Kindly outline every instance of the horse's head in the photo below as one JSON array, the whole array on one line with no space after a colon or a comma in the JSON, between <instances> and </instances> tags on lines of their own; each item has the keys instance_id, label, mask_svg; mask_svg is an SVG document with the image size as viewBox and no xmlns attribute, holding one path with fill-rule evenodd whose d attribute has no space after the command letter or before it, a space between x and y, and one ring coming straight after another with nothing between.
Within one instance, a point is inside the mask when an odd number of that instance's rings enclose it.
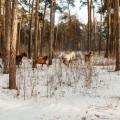
<instances>
[{"instance_id":1,"label":"horse's head","mask_svg":"<svg viewBox=\"0 0 120 120\"><path fill-rule=\"evenodd\" d=\"M67 60L66 56L63 56L62 58L62 62L65 63Z\"/></svg>"},{"instance_id":2,"label":"horse's head","mask_svg":"<svg viewBox=\"0 0 120 120\"><path fill-rule=\"evenodd\" d=\"M24 51L21 55L23 57L27 57L27 55Z\"/></svg>"},{"instance_id":3,"label":"horse's head","mask_svg":"<svg viewBox=\"0 0 120 120\"><path fill-rule=\"evenodd\" d=\"M87 62L85 63L90 62L91 56L91 51L86 55L85 56L85 62Z\"/></svg>"},{"instance_id":4,"label":"horse's head","mask_svg":"<svg viewBox=\"0 0 120 120\"><path fill-rule=\"evenodd\" d=\"M69 54L70 58L71 59L75 59L75 52L74 51Z\"/></svg>"},{"instance_id":5,"label":"horse's head","mask_svg":"<svg viewBox=\"0 0 120 120\"><path fill-rule=\"evenodd\" d=\"M48 56L44 56L43 59L46 60L50 58Z\"/></svg>"},{"instance_id":6,"label":"horse's head","mask_svg":"<svg viewBox=\"0 0 120 120\"><path fill-rule=\"evenodd\" d=\"M91 51L90 50L89 55L91 55Z\"/></svg>"}]
</instances>

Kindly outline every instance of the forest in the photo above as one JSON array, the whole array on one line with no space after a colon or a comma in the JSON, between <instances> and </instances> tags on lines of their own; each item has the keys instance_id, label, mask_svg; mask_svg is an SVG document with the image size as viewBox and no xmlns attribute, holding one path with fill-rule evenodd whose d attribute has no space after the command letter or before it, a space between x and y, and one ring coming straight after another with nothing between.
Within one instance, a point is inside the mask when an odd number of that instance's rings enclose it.
<instances>
[{"instance_id":1,"label":"forest","mask_svg":"<svg viewBox=\"0 0 120 120\"><path fill-rule=\"evenodd\" d=\"M119 103L120 101L120 86L119 88L120 80L120 40L119 36L120 32L119 27L120 23L119 14L119 7L120 5L119 0L0 0L0 119L3 120L56 120L120 120L120 113L119 115L120 107ZM74 8L79 7L79 11L82 11L82 8L86 8L87 16L84 16L83 20L79 19L82 15L78 12L77 14ZM87 23L83 22L86 17Z\"/></svg>"}]
</instances>

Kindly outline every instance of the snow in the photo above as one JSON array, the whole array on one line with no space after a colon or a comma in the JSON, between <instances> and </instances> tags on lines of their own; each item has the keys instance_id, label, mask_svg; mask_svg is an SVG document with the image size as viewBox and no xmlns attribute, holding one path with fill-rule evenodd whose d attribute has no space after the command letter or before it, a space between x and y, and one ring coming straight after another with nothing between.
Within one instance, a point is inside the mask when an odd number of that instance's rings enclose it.
<instances>
[{"instance_id":1,"label":"snow","mask_svg":"<svg viewBox=\"0 0 120 120\"><path fill-rule=\"evenodd\" d=\"M16 77L17 81L18 91L5 89L8 85L9 76L2 73L2 68L0 68L0 120L120 120L120 71L114 72L115 67L114 64L115 60L106 59L101 56L94 55L92 58L92 62L90 66L85 64L84 62L81 62L81 58L74 61L68 66L66 66L61 62L60 58L53 59L53 64L48 67L45 64L43 67L39 65L33 70L31 67L31 61L24 57L22 65L18 68L17 66L17 75Z\"/></svg>"}]
</instances>

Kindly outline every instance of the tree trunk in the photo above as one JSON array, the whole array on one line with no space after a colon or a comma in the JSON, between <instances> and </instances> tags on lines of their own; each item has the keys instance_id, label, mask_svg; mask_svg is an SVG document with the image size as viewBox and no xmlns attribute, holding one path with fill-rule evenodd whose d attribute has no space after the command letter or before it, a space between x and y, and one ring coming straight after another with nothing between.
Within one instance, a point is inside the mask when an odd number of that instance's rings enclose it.
<instances>
[{"instance_id":1,"label":"tree trunk","mask_svg":"<svg viewBox=\"0 0 120 120\"><path fill-rule=\"evenodd\" d=\"M18 19L17 21L18 9L18 0L13 0L12 3L12 32L11 41L10 45L11 43L10 48L10 67L9 82L9 89L16 89L16 46L17 32L17 23Z\"/></svg>"},{"instance_id":2,"label":"tree trunk","mask_svg":"<svg viewBox=\"0 0 120 120\"><path fill-rule=\"evenodd\" d=\"M113 21L113 36L112 34L113 40L113 53L116 54L115 52L116 46L115 33L116 25L115 21L116 23L116 20L115 16L116 18L115 7L115 1L113 4L114 12L113 18L114 16Z\"/></svg>"},{"instance_id":3,"label":"tree trunk","mask_svg":"<svg viewBox=\"0 0 120 120\"><path fill-rule=\"evenodd\" d=\"M68 32L69 35L68 40L69 38L69 43L68 41L69 48L67 49L72 49L72 41L71 40L72 36L72 32L71 27L72 29L71 24L71 19L70 6L70 2L71 1L67 0L67 5L69 18L67 19L69 20L68 23L68 30L69 34Z\"/></svg>"},{"instance_id":4,"label":"tree trunk","mask_svg":"<svg viewBox=\"0 0 120 120\"><path fill-rule=\"evenodd\" d=\"M2 10L4 11L2 12L4 17L4 22L3 23L4 25L3 25L2 38L2 53L5 54L5 43L6 45L5 41L5 8L4 6ZM5 57L4 55L2 60L4 63L5 59L4 57Z\"/></svg>"},{"instance_id":5,"label":"tree trunk","mask_svg":"<svg viewBox=\"0 0 120 120\"><path fill-rule=\"evenodd\" d=\"M100 34L99 47L99 56L101 51L102 47L101 49L102 36L102 0L101 0L101 4L100 17Z\"/></svg>"},{"instance_id":6,"label":"tree trunk","mask_svg":"<svg viewBox=\"0 0 120 120\"><path fill-rule=\"evenodd\" d=\"M38 42L38 12L39 0L36 0L36 8L35 21L35 32L34 45L34 58L37 58L38 56L38 44L37 46Z\"/></svg>"},{"instance_id":7,"label":"tree trunk","mask_svg":"<svg viewBox=\"0 0 120 120\"><path fill-rule=\"evenodd\" d=\"M28 58L30 59L32 56L32 51L33 53L32 46L33 46L32 43L32 28L33 14L33 8L34 0L32 2L32 7L30 21L30 31L29 35L28 48Z\"/></svg>"},{"instance_id":8,"label":"tree trunk","mask_svg":"<svg viewBox=\"0 0 120 120\"><path fill-rule=\"evenodd\" d=\"M39 58L40 54L40 50L41 38L41 24L42 23L38 22L38 42L37 46L38 50L37 48L38 52L37 50L38 56Z\"/></svg>"},{"instance_id":9,"label":"tree trunk","mask_svg":"<svg viewBox=\"0 0 120 120\"><path fill-rule=\"evenodd\" d=\"M4 59L5 59L4 64L4 73L7 74L9 73L9 68L10 54L10 45L11 31L11 0L6 0L5 3L5 50L4 54L5 52L4 56L5 54Z\"/></svg>"},{"instance_id":10,"label":"tree trunk","mask_svg":"<svg viewBox=\"0 0 120 120\"><path fill-rule=\"evenodd\" d=\"M16 54L19 55L20 53L19 48L20 50L21 43L20 39L20 35L21 31L20 33L21 29L21 23L19 21L18 26L18 32L17 36L18 35L17 40L17 44L16 48L17 46L16 51L17 51Z\"/></svg>"},{"instance_id":11,"label":"tree trunk","mask_svg":"<svg viewBox=\"0 0 120 120\"><path fill-rule=\"evenodd\" d=\"M34 59L38 57L38 26L39 28L38 23L38 10L39 4L39 0L36 0L36 7L35 20L35 27L34 36L35 34L34 41ZM36 64L34 62L33 66L36 67Z\"/></svg>"},{"instance_id":12,"label":"tree trunk","mask_svg":"<svg viewBox=\"0 0 120 120\"><path fill-rule=\"evenodd\" d=\"M2 51L2 30L0 30L0 51ZM2 17L1 13L1 9L2 5L1 4L1 0L0 1L0 17Z\"/></svg>"},{"instance_id":13,"label":"tree trunk","mask_svg":"<svg viewBox=\"0 0 120 120\"><path fill-rule=\"evenodd\" d=\"M109 54L110 43L111 35L111 0L108 0L107 3L107 7L108 15L108 19L107 23L108 21L107 26L108 36L107 40L106 49L105 57L108 58Z\"/></svg>"},{"instance_id":14,"label":"tree trunk","mask_svg":"<svg viewBox=\"0 0 120 120\"><path fill-rule=\"evenodd\" d=\"M1 6L2 8L1 4L1 0L0 1L0 17L1 15Z\"/></svg>"},{"instance_id":15,"label":"tree trunk","mask_svg":"<svg viewBox=\"0 0 120 120\"><path fill-rule=\"evenodd\" d=\"M116 18L115 16L116 20L116 23L115 21L116 25L115 33L116 39L116 69L114 70L117 70L115 71L120 70L120 47L119 43L120 45L119 34L119 0L115 0L115 8Z\"/></svg>"},{"instance_id":16,"label":"tree trunk","mask_svg":"<svg viewBox=\"0 0 120 120\"><path fill-rule=\"evenodd\" d=\"M34 58L37 58L38 56L38 46L37 48L38 40L38 10L39 0L36 0L36 7L35 20L35 33L34 46Z\"/></svg>"},{"instance_id":17,"label":"tree trunk","mask_svg":"<svg viewBox=\"0 0 120 120\"><path fill-rule=\"evenodd\" d=\"M56 1L55 0L51 0L50 7L50 50L49 54L50 58L49 65L53 64L52 63L53 53L53 48L54 34L54 26L55 12L55 7Z\"/></svg>"},{"instance_id":18,"label":"tree trunk","mask_svg":"<svg viewBox=\"0 0 120 120\"><path fill-rule=\"evenodd\" d=\"M90 46L91 42L90 44L91 40L91 2L92 4L91 0L87 0L88 2L88 36L87 47L87 51L90 51L91 44Z\"/></svg>"},{"instance_id":19,"label":"tree trunk","mask_svg":"<svg viewBox=\"0 0 120 120\"><path fill-rule=\"evenodd\" d=\"M95 21L95 17L94 13L95 15L94 9L94 5L93 7L93 30L94 28L93 32L94 36L93 34L94 37L93 42L93 55L95 52L95 41L96 43L95 38L95 30L96 32L95 27L95 23L96 25Z\"/></svg>"},{"instance_id":20,"label":"tree trunk","mask_svg":"<svg viewBox=\"0 0 120 120\"><path fill-rule=\"evenodd\" d=\"M41 30L40 28L41 32L41 36L40 49L40 54L42 57L42 47L44 39L45 27L45 18L46 10L48 2L46 1L45 0L45 5L43 17L42 25L43 25Z\"/></svg>"}]
</instances>

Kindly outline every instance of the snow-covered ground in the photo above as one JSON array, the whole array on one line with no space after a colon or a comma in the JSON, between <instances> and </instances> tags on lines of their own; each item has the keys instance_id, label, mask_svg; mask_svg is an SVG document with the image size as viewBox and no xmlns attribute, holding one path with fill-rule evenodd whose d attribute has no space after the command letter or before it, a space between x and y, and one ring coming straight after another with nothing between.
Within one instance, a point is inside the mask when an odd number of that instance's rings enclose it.
<instances>
[{"instance_id":1,"label":"snow-covered ground","mask_svg":"<svg viewBox=\"0 0 120 120\"><path fill-rule=\"evenodd\" d=\"M68 67L62 64L60 59L53 59L53 64L48 67L45 64L42 69L41 65L36 66L38 68L33 70L31 67L31 61L27 59L23 59L23 62L19 69L17 67L17 85L18 89L17 91L5 89L8 85L8 75L0 73L0 120L120 120L120 71L114 73L114 65L106 65L106 63L112 61L101 57L93 56L92 59L92 64L96 64L94 65L88 66L84 64L84 61L81 62L81 59L76 59L78 60L72 62ZM104 66L97 65L100 63L105 64Z\"/></svg>"}]
</instances>

